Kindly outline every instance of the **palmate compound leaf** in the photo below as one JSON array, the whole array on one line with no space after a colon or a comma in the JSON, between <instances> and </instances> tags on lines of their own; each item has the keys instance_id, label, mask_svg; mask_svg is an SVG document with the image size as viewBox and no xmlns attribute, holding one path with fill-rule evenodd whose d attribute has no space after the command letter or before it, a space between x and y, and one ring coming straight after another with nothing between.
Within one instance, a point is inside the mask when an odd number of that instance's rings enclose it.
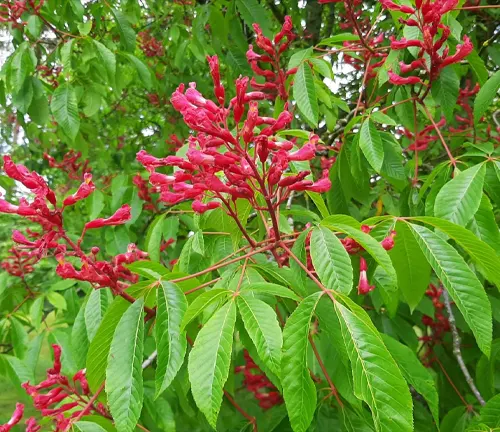
<instances>
[{"instance_id":1,"label":"palmate compound leaf","mask_svg":"<svg viewBox=\"0 0 500 432\"><path fill-rule=\"evenodd\" d=\"M347 297L340 296L348 308L336 301L335 308L341 325L343 337L351 364L354 383L354 391L356 396L367 403L371 410L374 423L377 431L386 432L398 432L413 431L412 400L408 387L396 363L385 346L379 333L372 323L366 312Z\"/></svg>"},{"instance_id":2,"label":"palmate compound leaf","mask_svg":"<svg viewBox=\"0 0 500 432\"><path fill-rule=\"evenodd\" d=\"M199 332L189 356L188 365L189 378L193 397L199 409L206 417L210 425L215 429L223 395L223 388L228 378L231 361L233 335L236 319L236 305L234 301L230 301L221 307L208 321Z\"/></svg>"},{"instance_id":3,"label":"palmate compound leaf","mask_svg":"<svg viewBox=\"0 0 500 432\"><path fill-rule=\"evenodd\" d=\"M281 329L277 319L276 313L271 306L260 300L247 294L243 293L237 297L237 305L245 327L256 348L258 354L260 358L273 373L279 377L281 376L281 361L282 337Z\"/></svg>"},{"instance_id":4,"label":"palmate compound leaf","mask_svg":"<svg viewBox=\"0 0 500 432\"><path fill-rule=\"evenodd\" d=\"M353 272L350 258L344 247L338 238L328 229L324 227L318 227L313 230L311 240L311 256L314 267L321 281L327 288L347 294L351 291L353 284Z\"/></svg>"},{"instance_id":5,"label":"palmate compound leaf","mask_svg":"<svg viewBox=\"0 0 500 432\"><path fill-rule=\"evenodd\" d=\"M453 247L426 227L411 224L410 227L421 249L439 279L445 287L471 329L481 350L488 356L491 350L492 332L492 315L491 306L483 286L464 260Z\"/></svg>"},{"instance_id":6,"label":"palmate compound leaf","mask_svg":"<svg viewBox=\"0 0 500 432\"><path fill-rule=\"evenodd\" d=\"M311 423L316 407L316 388L310 375L307 363L307 356L309 329L310 322L323 292L316 292L305 298L288 318L283 333L282 381L283 395L291 424L294 432L305 432Z\"/></svg>"},{"instance_id":7,"label":"palmate compound leaf","mask_svg":"<svg viewBox=\"0 0 500 432\"><path fill-rule=\"evenodd\" d=\"M185 334L180 331L181 327L181 323L187 308L187 303L185 295L179 287L173 283L166 281L161 281L157 293L157 309L155 333L158 357L157 355L156 382L156 396L160 395L170 384L176 375L183 363L187 345Z\"/></svg>"},{"instance_id":8,"label":"palmate compound leaf","mask_svg":"<svg viewBox=\"0 0 500 432\"><path fill-rule=\"evenodd\" d=\"M143 400L143 387L142 366L144 343L144 320L143 315L144 299L138 299L130 306L120 319L115 331L109 352L105 387L109 405L117 430L125 432L130 432L134 431L142 410Z\"/></svg>"}]
</instances>

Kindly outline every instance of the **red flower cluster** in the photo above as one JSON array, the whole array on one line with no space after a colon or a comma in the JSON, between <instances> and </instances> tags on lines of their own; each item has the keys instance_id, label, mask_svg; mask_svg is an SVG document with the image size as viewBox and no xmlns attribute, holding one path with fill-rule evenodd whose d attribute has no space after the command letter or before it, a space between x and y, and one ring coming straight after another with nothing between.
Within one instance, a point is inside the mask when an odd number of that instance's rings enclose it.
<instances>
[{"instance_id":1,"label":"red flower cluster","mask_svg":"<svg viewBox=\"0 0 500 432\"><path fill-rule=\"evenodd\" d=\"M87 230L124 224L131 218L131 207L126 203L109 218L99 218L86 223L78 243L74 243L66 234L63 227L63 213L64 209L88 197L95 189L91 173L85 173L83 182L75 193L66 197L61 208L57 207L56 197L43 178L35 172L30 172L25 166L14 164L9 156L4 156L4 170L9 177L19 181L36 195L32 204L22 197L19 205L14 205L0 198L0 212L17 214L41 225L41 233L27 232L33 240L29 239L16 229L11 237L18 246L11 250L13 254L10 261L6 261L2 266L13 275L23 277L25 273L33 270L32 265L46 255L50 251L55 255L59 263L56 269L57 274L64 278L71 278L91 282L96 288L109 287L116 292L121 292L126 286L123 280L133 283L139 278L122 265L146 258L147 254L137 249L134 244L130 244L126 253L120 254L114 257L109 261L98 261L96 257L100 249L96 247L92 248L91 253L87 255L82 251L80 244ZM77 270L70 262L65 262L65 256L78 257L82 264L81 269ZM58 243L62 238L66 243ZM67 245L71 247L71 251L67 251Z\"/></svg>"},{"instance_id":2,"label":"red flower cluster","mask_svg":"<svg viewBox=\"0 0 500 432\"><path fill-rule=\"evenodd\" d=\"M225 90L221 82L217 56L208 59L213 80L217 103L205 98L197 91L193 82L187 90L181 84L172 96L171 101L174 108L181 113L185 122L196 134L189 137L189 148L186 159L178 156L155 157L142 150L137 155L137 159L150 171L150 183L160 189L160 200L172 205L185 200L194 200L192 207L194 211L201 213L224 204L229 214L236 216L229 202L241 198L249 200L254 208L261 209L256 199L256 192L262 194L269 208L275 208L288 198L292 191L326 192L331 184L326 170L316 183L308 178L310 171L303 171L288 176L286 171L293 162L312 160L316 154L316 146L319 140L318 135L311 135L309 141L301 148L295 151L293 142L277 138L275 134L289 125L293 118L286 106L277 119L258 115L259 102L274 97L268 93L260 91L247 91L249 80L246 76L236 79L236 96L231 100L228 109L224 106ZM158 168L168 166L178 168L171 176L157 172ZM234 121L236 133L229 125L230 120ZM262 170L256 166L261 162ZM284 35L288 32L285 25Z\"/></svg>"},{"instance_id":3,"label":"red flower cluster","mask_svg":"<svg viewBox=\"0 0 500 432\"><path fill-rule=\"evenodd\" d=\"M127 252L113 257L110 262L106 261L97 261L96 256L99 252L99 247L92 247L91 254L80 256L82 263L81 269L77 270L71 263L65 262L62 254L57 257L59 263L56 269L56 273L63 278L67 278L90 282L98 288L108 287L112 288L115 292L120 292L126 287L121 280L125 280L133 284L138 281L138 277L123 265L147 258L147 253L137 249L136 245L132 243L128 247Z\"/></svg>"},{"instance_id":4,"label":"red flower cluster","mask_svg":"<svg viewBox=\"0 0 500 432\"><path fill-rule=\"evenodd\" d=\"M433 125L430 125L415 134L407 129L403 128L399 129L399 133L400 133L407 137L412 143L407 147L406 151L422 151L427 149L430 143L435 141L439 139L437 135L433 135L430 133L436 129ZM442 127L447 123L444 117L436 124L438 128Z\"/></svg>"},{"instance_id":5,"label":"red flower cluster","mask_svg":"<svg viewBox=\"0 0 500 432\"><path fill-rule=\"evenodd\" d=\"M466 82L465 88L459 90L459 95L457 99L457 103L465 112L465 116L463 115L456 114L455 118L459 125L457 128L450 127L449 130L453 133L458 133L468 129L474 127L474 118L469 98L475 95L479 92L480 88L479 84L477 82L474 87L471 87L471 83L469 79Z\"/></svg>"},{"instance_id":6,"label":"red flower cluster","mask_svg":"<svg viewBox=\"0 0 500 432\"><path fill-rule=\"evenodd\" d=\"M277 389L254 362L246 349L244 351L245 366L236 366L235 371L237 373L243 373L244 377L243 383L249 392L253 393L255 398L259 401L259 405L262 409L266 410L283 403L283 399Z\"/></svg>"},{"instance_id":7,"label":"red flower cluster","mask_svg":"<svg viewBox=\"0 0 500 432\"><path fill-rule=\"evenodd\" d=\"M147 57L160 57L164 55L164 48L161 42L159 41L148 32L146 31L142 31L138 33L138 39L140 44L140 48Z\"/></svg>"},{"instance_id":8,"label":"red flower cluster","mask_svg":"<svg viewBox=\"0 0 500 432\"><path fill-rule=\"evenodd\" d=\"M27 274L32 273L34 269L33 265L38 262L38 257L35 256L27 250L23 250L20 246L15 246L9 249L10 255L2 260L1 267L11 275L17 277L24 279ZM14 233L18 233L22 235L19 231L14 231Z\"/></svg>"},{"instance_id":9,"label":"red flower cluster","mask_svg":"<svg viewBox=\"0 0 500 432\"><path fill-rule=\"evenodd\" d=\"M51 168L57 168L66 173L70 179L84 181L84 175L91 171L88 160L82 161L78 160L82 157L81 152L75 152L71 150L65 154L62 161L58 162L51 156L46 153L42 156L48 161Z\"/></svg>"},{"instance_id":10,"label":"red flower cluster","mask_svg":"<svg viewBox=\"0 0 500 432\"><path fill-rule=\"evenodd\" d=\"M147 181L143 179L139 173L133 177L133 182L138 189L138 194L139 198L145 202L143 209L152 211L157 212L158 210L156 200L153 200L153 198L150 194L154 192L154 189L149 187Z\"/></svg>"},{"instance_id":11,"label":"red flower cluster","mask_svg":"<svg viewBox=\"0 0 500 432\"><path fill-rule=\"evenodd\" d=\"M22 385L26 392L33 400L34 407L40 412L43 417L52 419L55 427L54 432L61 432L69 430L73 422L78 420L85 415L94 414L111 418L103 403L91 401L91 396L84 370L77 372L70 381L67 377L61 374L61 347L57 345L52 345L54 352L54 366L47 370L47 378L37 385L31 385L28 381ZM12 427L20 422L24 413L24 405L18 403L11 419L6 425L0 425L0 432L9 432ZM41 428L32 416L26 422L26 432L39 432Z\"/></svg>"},{"instance_id":12,"label":"red flower cluster","mask_svg":"<svg viewBox=\"0 0 500 432\"><path fill-rule=\"evenodd\" d=\"M28 11L28 8L31 7L34 13L38 14L40 10L44 3L44 0L39 0L37 4L35 0L18 0L10 1L12 0L7 0L7 3L0 3L0 22L11 23L14 28L18 28L28 24L20 19L23 13Z\"/></svg>"},{"instance_id":13,"label":"red flower cluster","mask_svg":"<svg viewBox=\"0 0 500 432\"><path fill-rule=\"evenodd\" d=\"M347 48L352 48L356 55L356 58L344 53L344 61L358 71L366 69L366 82L376 77L378 68L382 66L384 63L388 54L384 52L374 50L371 52L367 49L357 52L355 48L362 48L359 42L345 41L342 45ZM365 39L365 43L373 49L377 48L384 40L384 33L380 33L378 36Z\"/></svg>"},{"instance_id":14,"label":"red flower cluster","mask_svg":"<svg viewBox=\"0 0 500 432\"><path fill-rule=\"evenodd\" d=\"M265 53L261 54L256 53L253 49L253 45L249 45L249 48L246 54L248 61L253 71L256 75L264 78L265 83L260 83L254 78L251 79L250 84L254 89L269 94L274 99L278 94L283 101L287 101L289 95L286 86L286 80L288 76L295 74L298 68L293 68L287 71L281 68L280 64L282 52L285 52L296 37L292 30L293 28L292 22L290 17L286 15L281 31L274 36L273 41L263 35L261 28L258 24L252 24L256 35L255 44ZM262 66L270 66L267 68L259 66L259 62Z\"/></svg>"},{"instance_id":15,"label":"red flower cluster","mask_svg":"<svg viewBox=\"0 0 500 432\"><path fill-rule=\"evenodd\" d=\"M422 35L422 40L401 38L400 41L391 36L391 49L398 50L413 47L419 48L418 59L409 64L400 63L400 71L405 74L417 71L424 71L428 76L429 81L428 85L437 78L444 67L459 62L472 52L473 46L468 36L464 36L464 45L457 45L455 54L449 55L449 47L442 49L451 33L450 28L441 22L444 14L450 11L457 6L458 0L435 1L431 0L417 0L415 4L416 8L397 4L390 0L379 0L385 9L398 11L412 16L407 19L399 19L402 23L410 27L417 27ZM389 82L395 85L416 84L424 84L421 78L417 76L403 77L389 71ZM424 53L430 57L430 66L428 67L424 58Z\"/></svg>"},{"instance_id":16,"label":"red flower cluster","mask_svg":"<svg viewBox=\"0 0 500 432\"><path fill-rule=\"evenodd\" d=\"M430 283L429 289L425 293L432 301L435 311L434 318L427 315L422 316L422 323L431 329L431 334L418 338L426 344L426 350L423 354L422 359L426 367L430 367L434 361L433 354L433 347L436 345L441 344L445 334L450 331L450 325L447 317L443 315L444 303L442 303L440 298L442 294L443 290Z\"/></svg>"}]
</instances>

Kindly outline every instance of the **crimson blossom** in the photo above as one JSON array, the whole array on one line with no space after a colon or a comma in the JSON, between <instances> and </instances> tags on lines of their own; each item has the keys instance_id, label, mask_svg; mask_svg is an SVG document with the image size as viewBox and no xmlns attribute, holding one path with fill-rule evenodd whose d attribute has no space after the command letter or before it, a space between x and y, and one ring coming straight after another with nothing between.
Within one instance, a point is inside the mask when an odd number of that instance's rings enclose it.
<instances>
[{"instance_id":1,"label":"crimson blossom","mask_svg":"<svg viewBox=\"0 0 500 432\"><path fill-rule=\"evenodd\" d=\"M149 181L160 193L160 200L171 205L187 200L193 200L192 207L195 212L202 213L223 205L228 214L237 220L236 207L233 203L238 199L248 200L255 209L269 211L273 222L273 230L277 232L276 213L279 205L288 199L292 191L326 192L331 185L326 168L316 181L312 180L311 171L303 168L299 162L308 162L315 158L319 137L311 132L308 141L299 149L294 141L284 139L277 135L289 126L293 119L290 105L286 103L283 110L273 117L259 116L259 104L275 99L278 93L284 100L288 97L284 84L284 76L292 75L293 71L283 72L276 63L294 37L291 28L291 20L288 16L281 31L271 40L263 36L258 26L254 26L257 34L256 44L267 53L263 55L255 54L251 45L247 55L254 71L267 79L266 84L259 86L255 80L240 76L235 83L235 95L226 106L226 91L221 82L218 57L208 57L216 101L206 99L196 88L196 83L191 83L188 88L181 84L171 97L172 106L182 115L184 122L195 132L188 139L189 146L186 157L172 156L157 158L142 150L137 155L137 159L150 173ZM266 72L258 66L259 62L270 63L280 70L276 73ZM174 167L174 172L168 175L157 171L163 167ZM248 83L261 90L248 91Z\"/></svg>"}]
</instances>

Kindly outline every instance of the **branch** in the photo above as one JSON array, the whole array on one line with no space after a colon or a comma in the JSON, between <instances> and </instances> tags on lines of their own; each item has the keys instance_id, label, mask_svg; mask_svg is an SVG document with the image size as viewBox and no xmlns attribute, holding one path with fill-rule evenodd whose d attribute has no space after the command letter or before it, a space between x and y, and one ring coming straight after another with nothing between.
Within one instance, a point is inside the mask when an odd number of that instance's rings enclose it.
<instances>
[{"instance_id":1,"label":"branch","mask_svg":"<svg viewBox=\"0 0 500 432\"><path fill-rule=\"evenodd\" d=\"M142 364L142 369L145 369L151 365L155 360L157 356L157 351L155 350Z\"/></svg>"},{"instance_id":2,"label":"branch","mask_svg":"<svg viewBox=\"0 0 500 432\"><path fill-rule=\"evenodd\" d=\"M443 288L443 296L445 305L449 316L448 320L452 331L453 341L453 352L468 384L476 398L479 402L481 406L485 406L485 402L479 391L476 386L473 379L470 374L464 361L462 356L460 347L461 341L456 325L455 318L452 310L448 292Z\"/></svg>"}]
</instances>

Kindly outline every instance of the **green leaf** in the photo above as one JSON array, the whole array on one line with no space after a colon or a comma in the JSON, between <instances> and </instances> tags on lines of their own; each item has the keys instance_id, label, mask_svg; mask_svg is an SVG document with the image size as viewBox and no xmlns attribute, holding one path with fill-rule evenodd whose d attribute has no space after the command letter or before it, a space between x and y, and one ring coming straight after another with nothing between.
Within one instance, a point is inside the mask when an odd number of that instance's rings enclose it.
<instances>
[{"instance_id":1,"label":"green leaf","mask_svg":"<svg viewBox=\"0 0 500 432\"><path fill-rule=\"evenodd\" d=\"M67 310L67 303L65 299L62 295L57 292L52 291L48 293L46 297L49 302L57 309L63 310Z\"/></svg>"},{"instance_id":2,"label":"green leaf","mask_svg":"<svg viewBox=\"0 0 500 432\"><path fill-rule=\"evenodd\" d=\"M440 105L447 122L451 122L453 119L453 115L458 95L460 85L460 81L453 67L447 67L442 69L437 81L435 81L432 87L433 93L432 91L433 96Z\"/></svg>"},{"instance_id":3,"label":"green leaf","mask_svg":"<svg viewBox=\"0 0 500 432\"><path fill-rule=\"evenodd\" d=\"M414 352L408 347L399 342L388 335L382 334L383 340L387 348L396 362L407 382L420 394L424 397L428 404L432 414L437 424L439 424L439 398L435 383L432 376L429 372L422 364L420 360Z\"/></svg>"},{"instance_id":4,"label":"green leaf","mask_svg":"<svg viewBox=\"0 0 500 432\"><path fill-rule=\"evenodd\" d=\"M92 290L86 305L84 314L85 322L86 330L87 328L88 340L91 342L95 336L101 323L107 309L108 304L108 300L107 293L104 289L95 289Z\"/></svg>"},{"instance_id":5,"label":"green leaf","mask_svg":"<svg viewBox=\"0 0 500 432\"><path fill-rule=\"evenodd\" d=\"M139 275L151 280L157 280L171 272L169 270L159 263L148 261L137 261L130 264L127 264L126 267L135 273L139 274Z\"/></svg>"},{"instance_id":6,"label":"green leaf","mask_svg":"<svg viewBox=\"0 0 500 432\"><path fill-rule=\"evenodd\" d=\"M498 255L500 255L500 232L493 212L493 208L487 196L483 194L479 208L472 219L468 227L478 238L493 248Z\"/></svg>"},{"instance_id":7,"label":"green leaf","mask_svg":"<svg viewBox=\"0 0 500 432\"><path fill-rule=\"evenodd\" d=\"M488 108L490 107L500 88L500 71L498 71L489 78L487 82L483 85L478 93L474 102L474 120L475 124L479 124L478 123Z\"/></svg>"},{"instance_id":8,"label":"green leaf","mask_svg":"<svg viewBox=\"0 0 500 432\"><path fill-rule=\"evenodd\" d=\"M155 262L160 262L160 246L162 238L162 225L166 215L166 212L157 216L150 225L148 229L145 242L147 251L150 259Z\"/></svg>"},{"instance_id":9,"label":"green leaf","mask_svg":"<svg viewBox=\"0 0 500 432\"><path fill-rule=\"evenodd\" d=\"M76 95L73 87L68 83L64 83L57 87L53 94L51 102L51 110L62 131L73 141L74 141L78 133L80 126L80 120L78 110L78 105Z\"/></svg>"},{"instance_id":10,"label":"green leaf","mask_svg":"<svg viewBox=\"0 0 500 432\"><path fill-rule=\"evenodd\" d=\"M370 118L374 121L381 124L385 124L393 126L396 126L397 124L395 120L386 114L380 111L374 111L370 114Z\"/></svg>"},{"instance_id":11,"label":"green leaf","mask_svg":"<svg viewBox=\"0 0 500 432\"><path fill-rule=\"evenodd\" d=\"M199 409L206 417L210 425L215 429L217 420L223 397L223 388L228 378L230 369L234 330L236 318L236 307L235 302L231 301L222 306L210 319L199 332L189 356L188 367L189 377L193 397Z\"/></svg>"},{"instance_id":12,"label":"green leaf","mask_svg":"<svg viewBox=\"0 0 500 432\"><path fill-rule=\"evenodd\" d=\"M15 356L20 359L24 359L28 343L28 334L23 324L19 320L15 318L11 318L10 321L11 327L10 331L11 335L11 339Z\"/></svg>"},{"instance_id":13,"label":"green leaf","mask_svg":"<svg viewBox=\"0 0 500 432\"><path fill-rule=\"evenodd\" d=\"M294 53L291 57L288 64L288 69L292 69L293 68L298 67L307 59L311 58L313 54L314 53L312 48L311 47L309 48L300 50Z\"/></svg>"},{"instance_id":14,"label":"green leaf","mask_svg":"<svg viewBox=\"0 0 500 432\"><path fill-rule=\"evenodd\" d=\"M125 16L121 11L115 9L111 9L116 21L120 36L120 41L125 50L129 52L134 52L136 44L136 34L129 22Z\"/></svg>"},{"instance_id":15,"label":"green leaf","mask_svg":"<svg viewBox=\"0 0 500 432\"><path fill-rule=\"evenodd\" d=\"M277 284L264 282L258 283L252 283L242 286L241 292L249 292L262 293L269 294L285 298L289 298L296 301L300 301L300 298L291 290L283 286Z\"/></svg>"},{"instance_id":16,"label":"green leaf","mask_svg":"<svg viewBox=\"0 0 500 432\"><path fill-rule=\"evenodd\" d=\"M317 44L320 45L326 45L330 46L335 45L342 45L344 41L357 41L359 40L359 36L355 34L351 33L341 33L322 40Z\"/></svg>"},{"instance_id":17,"label":"green leaf","mask_svg":"<svg viewBox=\"0 0 500 432\"><path fill-rule=\"evenodd\" d=\"M314 267L321 281L327 288L347 294L351 291L353 284L353 272L350 257L339 239L328 229L324 227L313 228L310 244L310 253Z\"/></svg>"},{"instance_id":18,"label":"green leaf","mask_svg":"<svg viewBox=\"0 0 500 432\"><path fill-rule=\"evenodd\" d=\"M178 286L168 281L161 281L157 294L157 310L155 332L158 353L156 373L156 396L159 396L170 384L175 377L183 363L187 345L185 334L180 332L181 323L187 308L187 302L184 294Z\"/></svg>"},{"instance_id":19,"label":"green leaf","mask_svg":"<svg viewBox=\"0 0 500 432\"><path fill-rule=\"evenodd\" d=\"M114 333L120 319L130 304L121 297L116 297L106 313L92 342L89 347L86 365L86 376L91 390L95 393L100 386L104 381L108 356Z\"/></svg>"},{"instance_id":20,"label":"green leaf","mask_svg":"<svg viewBox=\"0 0 500 432\"><path fill-rule=\"evenodd\" d=\"M456 250L449 244L427 228L416 225L409 225L416 239L428 261L439 279L447 290L471 329L481 350L488 356L491 348L492 332L492 316L491 307L483 286Z\"/></svg>"},{"instance_id":21,"label":"green leaf","mask_svg":"<svg viewBox=\"0 0 500 432\"><path fill-rule=\"evenodd\" d=\"M464 226L470 221L478 209L480 204L484 182L486 164L477 164L457 175L442 187L437 196L434 206L434 214L436 217L448 220L456 224Z\"/></svg>"},{"instance_id":22,"label":"green leaf","mask_svg":"<svg viewBox=\"0 0 500 432\"><path fill-rule=\"evenodd\" d=\"M38 39L40 35L43 23L42 22L39 16L35 15L32 15L28 18L26 28L29 33L33 38Z\"/></svg>"},{"instance_id":23,"label":"green leaf","mask_svg":"<svg viewBox=\"0 0 500 432\"><path fill-rule=\"evenodd\" d=\"M466 59L477 77L480 85L483 86L488 79L489 75L488 70L485 65L484 62L475 49L466 57Z\"/></svg>"},{"instance_id":24,"label":"green leaf","mask_svg":"<svg viewBox=\"0 0 500 432\"><path fill-rule=\"evenodd\" d=\"M341 223L336 223L330 218L323 220L322 224L332 230L343 232L360 244L375 260L385 271L387 274L388 281L394 290L397 285L397 276L391 260L385 249L381 246L379 242L369 235L348 225Z\"/></svg>"},{"instance_id":25,"label":"green leaf","mask_svg":"<svg viewBox=\"0 0 500 432\"><path fill-rule=\"evenodd\" d=\"M281 329L276 316L276 313L271 306L260 300L242 292L237 298L237 305L245 327L256 348L258 354L260 358L273 373L280 377L281 373L281 361L282 337Z\"/></svg>"},{"instance_id":26,"label":"green leaf","mask_svg":"<svg viewBox=\"0 0 500 432\"><path fill-rule=\"evenodd\" d=\"M128 432L133 432L140 416L143 403L143 384L142 371L144 327L143 311L144 299L137 299L126 311L121 318L116 328L110 348L108 358L108 364L106 370L106 380L105 387L109 405L117 430Z\"/></svg>"},{"instance_id":27,"label":"green leaf","mask_svg":"<svg viewBox=\"0 0 500 432\"><path fill-rule=\"evenodd\" d=\"M150 90L153 84L151 75L151 71L149 70L148 66L132 54L127 54L127 56L136 69L139 77L146 89Z\"/></svg>"},{"instance_id":28,"label":"green leaf","mask_svg":"<svg viewBox=\"0 0 500 432\"><path fill-rule=\"evenodd\" d=\"M480 414L480 421L488 426L492 428L500 428L500 394L497 394L489 400L487 402L481 409ZM490 431L490 428L485 430Z\"/></svg>"},{"instance_id":29,"label":"green leaf","mask_svg":"<svg viewBox=\"0 0 500 432\"><path fill-rule=\"evenodd\" d=\"M317 127L318 121L319 110L315 87L314 84L314 79L309 64L303 63L299 66L294 78L293 95L295 100L300 111L309 124L313 127Z\"/></svg>"},{"instance_id":30,"label":"green leaf","mask_svg":"<svg viewBox=\"0 0 500 432\"><path fill-rule=\"evenodd\" d=\"M380 172L384 158L384 151L381 137L376 127L370 119L366 119L363 123L360 130L360 134L359 145L369 163L376 172Z\"/></svg>"},{"instance_id":31,"label":"green leaf","mask_svg":"<svg viewBox=\"0 0 500 432\"><path fill-rule=\"evenodd\" d=\"M93 41L97 48L99 55L100 59L106 70L108 77L109 82L114 83L115 79L116 69L116 59L115 54L104 45L96 40Z\"/></svg>"},{"instance_id":32,"label":"green leaf","mask_svg":"<svg viewBox=\"0 0 500 432\"><path fill-rule=\"evenodd\" d=\"M334 77L332 69L332 65L324 59L312 58L308 60L313 66L314 69L323 76L330 79L334 80Z\"/></svg>"},{"instance_id":33,"label":"green leaf","mask_svg":"<svg viewBox=\"0 0 500 432\"><path fill-rule=\"evenodd\" d=\"M299 284L294 287L295 291L299 293L302 297L306 296L308 292L306 286L307 281L308 277L306 273L293 258L290 262L290 268L293 272ZM305 265L307 260L305 245L305 242L310 230L308 229L299 235L293 246L291 250L298 259Z\"/></svg>"},{"instance_id":34,"label":"green leaf","mask_svg":"<svg viewBox=\"0 0 500 432\"><path fill-rule=\"evenodd\" d=\"M77 25L80 35L85 36L89 34L92 28L93 24L92 20L89 20L84 23L78 23Z\"/></svg>"},{"instance_id":35,"label":"green leaf","mask_svg":"<svg viewBox=\"0 0 500 432\"><path fill-rule=\"evenodd\" d=\"M376 430L383 432L392 432L413 431L412 400L408 387L402 376L397 364L391 356L384 344L379 333L371 322L366 312L347 298L343 298L349 306L349 310L338 302L335 303L335 308L341 324L343 337L351 363L354 385L354 392L356 396L367 403L371 410Z\"/></svg>"},{"instance_id":36,"label":"green leaf","mask_svg":"<svg viewBox=\"0 0 500 432\"><path fill-rule=\"evenodd\" d=\"M259 4L258 0L236 0L236 5L237 9L246 25L251 28L254 23L258 23L266 37L271 37L272 33L271 29L272 25L267 9Z\"/></svg>"},{"instance_id":37,"label":"green leaf","mask_svg":"<svg viewBox=\"0 0 500 432\"><path fill-rule=\"evenodd\" d=\"M460 245L469 255L487 279L494 283L500 290L500 275L498 271L500 267L500 257L496 254L494 249L487 244L476 237L473 233L466 229L445 220L432 217L421 217L411 218L433 226L446 234Z\"/></svg>"},{"instance_id":38,"label":"green leaf","mask_svg":"<svg viewBox=\"0 0 500 432\"><path fill-rule=\"evenodd\" d=\"M85 322L85 306L82 306L78 312L74 324L72 328L71 337L71 344L72 348L73 356L75 363L79 369L84 369L90 343Z\"/></svg>"},{"instance_id":39,"label":"green leaf","mask_svg":"<svg viewBox=\"0 0 500 432\"><path fill-rule=\"evenodd\" d=\"M315 386L309 372L307 361L309 326L316 307L321 297L324 292L316 292L305 298L287 319L283 333L282 379L283 395L291 424L294 432L305 432L311 423L316 407L317 394Z\"/></svg>"},{"instance_id":40,"label":"green leaf","mask_svg":"<svg viewBox=\"0 0 500 432\"><path fill-rule=\"evenodd\" d=\"M185 327L195 318L206 308L210 305L216 302L221 301L225 301L230 294L233 294L233 292L225 289L212 289L209 291L205 292L200 295L191 303L187 309L181 324L181 332L184 331Z\"/></svg>"},{"instance_id":41,"label":"green leaf","mask_svg":"<svg viewBox=\"0 0 500 432\"><path fill-rule=\"evenodd\" d=\"M397 275L398 286L410 308L413 311L424 295L430 281L431 268L420 248L407 224L403 222L397 222L395 228L396 234L394 247L389 253Z\"/></svg>"},{"instance_id":42,"label":"green leaf","mask_svg":"<svg viewBox=\"0 0 500 432\"><path fill-rule=\"evenodd\" d=\"M79 421L73 424L73 426L75 431L86 432L106 432L106 429L105 429L97 423L85 421Z\"/></svg>"}]
</instances>

